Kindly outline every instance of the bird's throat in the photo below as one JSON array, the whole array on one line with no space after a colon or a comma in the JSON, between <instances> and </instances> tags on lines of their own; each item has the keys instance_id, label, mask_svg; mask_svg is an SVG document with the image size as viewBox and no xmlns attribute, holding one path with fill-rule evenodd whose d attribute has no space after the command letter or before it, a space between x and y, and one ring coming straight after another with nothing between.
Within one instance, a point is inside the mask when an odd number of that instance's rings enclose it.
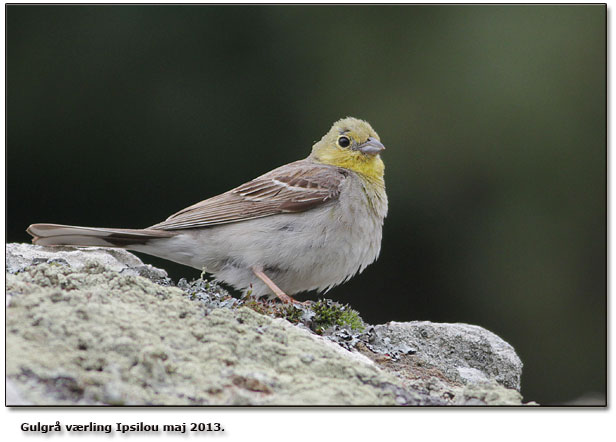
<instances>
[{"instance_id":1,"label":"bird's throat","mask_svg":"<svg viewBox=\"0 0 616 442\"><path fill-rule=\"evenodd\" d=\"M351 170L362 176L365 179L374 184L379 184L384 185L384 172L385 166L379 155L366 155L359 152L343 152L336 149L322 151L315 154L315 159L319 162L336 166Z\"/></svg>"}]
</instances>

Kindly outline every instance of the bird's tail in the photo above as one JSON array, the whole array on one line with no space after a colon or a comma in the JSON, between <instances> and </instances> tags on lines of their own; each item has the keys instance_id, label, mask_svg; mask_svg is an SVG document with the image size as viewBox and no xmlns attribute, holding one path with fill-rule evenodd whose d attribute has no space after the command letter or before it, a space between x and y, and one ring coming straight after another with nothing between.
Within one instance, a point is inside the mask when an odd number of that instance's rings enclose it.
<instances>
[{"instance_id":1,"label":"bird's tail","mask_svg":"<svg viewBox=\"0 0 616 442\"><path fill-rule=\"evenodd\" d=\"M105 228L84 227L55 224L31 224L26 231L33 236L32 243L45 246L56 245L87 246L95 246L125 248L131 248L135 245L143 245L152 239L165 238L174 236L174 232L152 229L127 229Z\"/></svg>"}]
</instances>

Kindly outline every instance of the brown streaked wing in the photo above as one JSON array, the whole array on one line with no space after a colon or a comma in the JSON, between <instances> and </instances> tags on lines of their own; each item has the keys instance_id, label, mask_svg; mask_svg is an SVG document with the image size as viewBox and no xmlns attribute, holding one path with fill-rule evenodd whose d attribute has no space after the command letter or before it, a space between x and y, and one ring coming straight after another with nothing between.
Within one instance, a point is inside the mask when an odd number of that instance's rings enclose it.
<instances>
[{"instance_id":1,"label":"brown streaked wing","mask_svg":"<svg viewBox=\"0 0 616 442\"><path fill-rule=\"evenodd\" d=\"M149 227L153 229L171 230L195 228L235 222L269 216L280 213L299 212L311 209L331 200L338 198L341 184L348 174L346 170L333 166L317 164L302 160L278 168L225 193L197 203L174 214L162 222Z\"/></svg>"}]
</instances>

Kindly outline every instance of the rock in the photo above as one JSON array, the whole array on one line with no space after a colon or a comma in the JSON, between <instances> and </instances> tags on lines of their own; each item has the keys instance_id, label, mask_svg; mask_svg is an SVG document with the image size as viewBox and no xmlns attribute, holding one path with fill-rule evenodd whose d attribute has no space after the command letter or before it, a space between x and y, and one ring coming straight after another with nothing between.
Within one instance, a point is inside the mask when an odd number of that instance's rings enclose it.
<instances>
[{"instance_id":1,"label":"rock","mask_svg":"<svg viewBox=\"0 0 616 442\"><path fill-rule=\"evenodd\" d=\"M375 326L370 330L368 340L370 349L381 354L388 354L394 357L412 355L412 359L422 362L423 366L438 370L447 378L465 385L495 382L505 387L519 391L522 368L522 364L513 347L494 334L480 327L466 324L451 324L414 321L406 323L391 322L387 324Z\"/></svg>"},{"instance_id":2,"label":"rock","mask_svg":"<svg viewBox=\"0 0 616 442\"><path fill-rule=\"evenodd\" d=\"M10 243L7 247L7 297L11 297L6 316L6 372L11 391L6 403L42 405L204 405L471 405L522 404L519 392L502 386L507 383L519 389L519 370L506 373L503 351L511 348L497 337L477 326L427 323L393 323L369 328L368 332L333 330L320 337L303 324L295 326L286 320L257 313L229 295L216 284L199 281L172 286L158 269L148 267L151 280L141 276L142 261L123 250L52 248ZM453 344L460 346L457 351L447 352ZM335 342L342 338L344 346Z\"/></svg>"},{"instance_id":3,"label":"rock","mask_svg":"<svg viewBox=\"0 0 616 442\"><path fill-rule=\"evenodd\" d=\"M12 406L24 406L33 405L33 404L25 400L20 393L14 382L9 379L7 379L5 383L5 396L6 404Z\"/></svg>"},{"instance_id":4,"label":"rock","mask_svg":"<svg viewBox=\"0 0 616 442\"><path fill-rule=\"evenodd\" d=\"M475 384L467 385L462 391L454 400L454 405L488 405L503 406L520 405L522 398L521 394L517 391L512 389L508 389L499 384L494 381L482 382Z\"/></svg>"},{"instance_id":5,"label":"rock","mask_svg":"<svg viewBox=\"0 0 616 442\"><path fill-rule=\"evenodd\" d=\"M30 266L42 263L65 265L78 269L82 268L90 263L95 262L106 267L107 269L127 275L143 276L156 282L167 280L168 274L163 270L143 263L137 256L123 249L117 249L94 247L75 248L71 247L46 247L27 244L10 243L6 245L6 271L12 274L20 272Z\"/></svg>"}]
</instances>

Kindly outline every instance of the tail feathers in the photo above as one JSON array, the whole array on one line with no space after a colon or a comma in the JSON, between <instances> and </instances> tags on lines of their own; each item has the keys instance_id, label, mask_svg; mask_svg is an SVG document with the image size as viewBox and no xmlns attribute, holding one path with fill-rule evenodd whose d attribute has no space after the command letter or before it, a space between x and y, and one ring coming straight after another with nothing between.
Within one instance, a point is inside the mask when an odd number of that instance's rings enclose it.
<instances>
[{"instance_id":1,"label":"tail feathers","mask_svg":"<svg viewBox=\"0 0 616 442\"><path fill-rule=\"evenodd\" d=\"M93 246L129 248L133 245L139 245L146 244L150 239L165 238L174 236L174 233L162 230L148 229L126 229L104 228L84 227L53 224L31 224L26 231L33 236L32 243L45 246L56 245Z\"/></svg>"}]
</instances>

